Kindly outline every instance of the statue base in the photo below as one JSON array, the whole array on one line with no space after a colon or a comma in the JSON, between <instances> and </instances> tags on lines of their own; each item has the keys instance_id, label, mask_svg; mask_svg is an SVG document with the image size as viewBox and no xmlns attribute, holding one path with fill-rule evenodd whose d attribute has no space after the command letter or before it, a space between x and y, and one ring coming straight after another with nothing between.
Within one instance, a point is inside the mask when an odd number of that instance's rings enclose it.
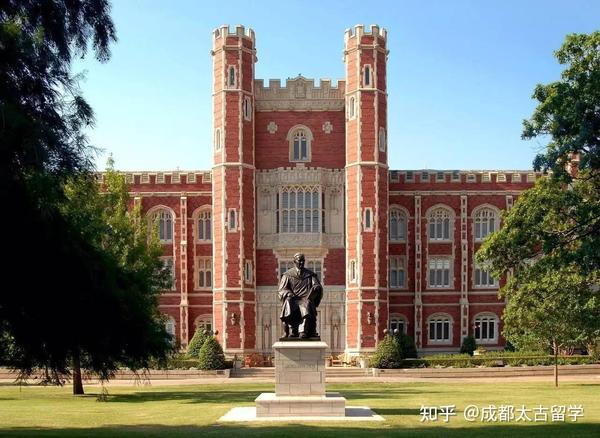
<instances>
[{"instance_id":1,"label":"statue base","mask_svg":"<svg viewBox=\"0 0 600 438\"><path fill-rule=\"evenodd\" d=\"M291 341L287 337L285 341L276 342L273 346L275 354L275 366L276 382L275 393L263 393L256 400L256 417L287 417L302 416L345 417L346 399L338 393L325 393L325 352L328 344L320 341L306 342Z\"/></svg>"}]
</instances>

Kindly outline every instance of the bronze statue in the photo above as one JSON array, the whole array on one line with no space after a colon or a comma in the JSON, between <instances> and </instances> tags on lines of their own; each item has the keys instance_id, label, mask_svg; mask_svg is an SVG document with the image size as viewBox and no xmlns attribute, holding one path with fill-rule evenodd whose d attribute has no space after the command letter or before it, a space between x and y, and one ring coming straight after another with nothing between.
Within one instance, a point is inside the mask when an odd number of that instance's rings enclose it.
<instances>
[{"instance_id":1,"label":"bronze statue","mask_svg":"<svg viewBox=\"0 0 600 438\"><path fill-rule=\"evenodd\" d=\"M279 283L278 295L282 303L280 318L283 323L285 335L281 340L299 339L320 339L316 329L317 310L323 295L323 288L315 273L305 268L305 255L297 252L294 256L294 266L283 274Z\"/></svg>"}]
</instances>

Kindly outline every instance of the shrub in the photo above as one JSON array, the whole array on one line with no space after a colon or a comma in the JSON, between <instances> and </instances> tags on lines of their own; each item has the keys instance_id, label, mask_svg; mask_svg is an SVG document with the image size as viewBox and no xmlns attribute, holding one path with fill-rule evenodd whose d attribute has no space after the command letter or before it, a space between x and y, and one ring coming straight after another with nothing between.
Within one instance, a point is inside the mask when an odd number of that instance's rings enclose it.
<instances>
[{"instance_id":1,"label":"shrub","mask_svg":"<svg viewBox=\"0 0 600 438\"><path fill-rule=\"evenodd\" d=\"M395 335L396 339L397 347L399 350L401 359L412 358L417 358L417 353L416 346L414 340L411 336L401 333Z\"/></svg>"},{"instance_id":2,"label":"shrub","mask_svg":"<svg viewBox=\"0 0 600 438\"><path fill-rule=\"evenodd\" d=\"M468 336L464 338L460 351L461 354L467 354L473 357L473 353L477 347L476 344L475 338L471 336Z\"/></svg>"},{"instance_id":3,"label":"shrub","mask_svg":"<svg viewBox=\"0 0 600 438\"><path fill-rule=\"evenodd\" d=\"M199 356L200 350L204 344L209 335L206 330L202 329L198 329L190 341L187 352L187 357L197 359Z\"/></svg>"},{"instance_id":4,"label":"shrub","mask_svg":"<svg viewBox=\"0 0 600 438\"><path fill-rule=\"evenodd\" d=\"M375 352L369 361L369 366L375 368L386 369L395 368L399 368L401 363L401 358L399 349L394 337L390 335L386 335L384 339L379 344Z\"/></svg>"},{"instance_id":5,"label":"shrub","mask_svg":"<svg viewBox=\"0 0 600 438\"><path fill-rule=\"evenodd\" d=\"M209 336L204 343L199 352L199 367L203 370L216 370L225 369L226 366L225 361L225 357L221 346L213 336Z\"/></svg>"}]
</instances>

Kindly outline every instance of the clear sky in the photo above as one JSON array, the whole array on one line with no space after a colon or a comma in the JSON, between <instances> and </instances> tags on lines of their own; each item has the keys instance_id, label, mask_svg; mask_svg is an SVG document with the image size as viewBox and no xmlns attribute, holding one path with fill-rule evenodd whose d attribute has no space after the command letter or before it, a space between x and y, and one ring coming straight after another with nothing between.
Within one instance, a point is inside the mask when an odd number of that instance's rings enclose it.
<instances>
[{"instance_id":1,"label":"clear sky","mask_svg":"<svg viewBox=\"0 0 600 438\"><path fill-rule=\"evenodd\" d=\"M377 24L388 29L389 161L391 169L527 169L544 142L520 140L522 120L530 115L536 104L530 97L536 83L556 81L562 69L552 55L569 32L587 33L600 29L600 0L528 1L497 0L493 1L309 1L283 0L273 1L189 1L113 0L112 14L120 41L113 46L111 61L102 65L92 58L76 61L74 71L88 72L81 89L96 112L97 124L89 134L91 143L105 151L97 157L98 168L103 169L108 153L112 153L120 170L211 169L211 31L222 24L244 24L256 31L258 61L255 76L262 79L297 77L342 79L345 73L342 58L344 30L357 24Z\"/></svg>"}]
</instances>

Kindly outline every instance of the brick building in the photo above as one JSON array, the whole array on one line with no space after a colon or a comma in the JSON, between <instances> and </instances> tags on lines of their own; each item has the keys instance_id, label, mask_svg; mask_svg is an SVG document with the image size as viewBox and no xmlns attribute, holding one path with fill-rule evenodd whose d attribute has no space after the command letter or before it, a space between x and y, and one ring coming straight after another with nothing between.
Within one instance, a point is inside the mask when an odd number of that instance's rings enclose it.
<instances>
[{"instance_id":1,"label":"brick building","mask_svg":"<svg viewBox=\"0 0 600 438\"><path fill-rule=\"evenodd\" d=\"M173 288L163 293L159 304L169 319L168 327L184 348L198 326L215 329L226 353L267 352L283 331L278 318L277 284L279 275L291 265L292 255L300 250L306 254L307 266L319 275L326 291L318 316L319 332L332 351L353 354L372 351L388 326L414 336L419 352L459 351L462 339L469 334L491 349L503 347L501 314L505 303L497 298L499 282L474 263L474 255L484 237L499 226L499 211L509 209L520 192L532 185L538 175L528 171L392 170L388 169L388 153L400 153L398 148L387 149L387 31L376 26L347 29L344 38L345 79L333 84L328 80L315 81L301 76L285 81L269 80L268 84L254 76L256 52L254 31L239 26L234 29L224 26L213 31L213 143L206 153L212 150L214 166L211 171L134 172L128 174L134 202L140 203L150 222L158 217L165 262L173 266Z\"/></svg>"}]
</instances>

